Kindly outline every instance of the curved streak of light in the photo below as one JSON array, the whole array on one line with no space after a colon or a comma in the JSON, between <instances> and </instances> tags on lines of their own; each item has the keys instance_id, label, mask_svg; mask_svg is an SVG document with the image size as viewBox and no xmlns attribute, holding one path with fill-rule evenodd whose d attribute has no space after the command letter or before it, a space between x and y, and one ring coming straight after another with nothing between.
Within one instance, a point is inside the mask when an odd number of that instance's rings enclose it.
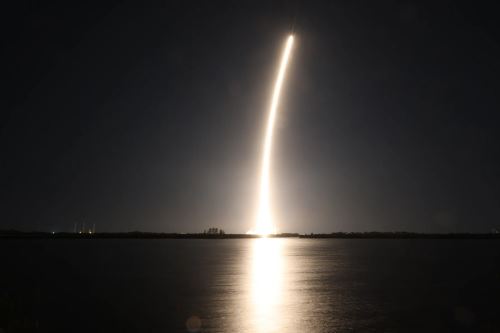
<instances>
[{"instance_id":1,"label":"curved streak of light","mask_svg":"<svg viewBox=\"0 0 500 333\"><path fill-rule=\"evenodd\" d=\"M287 40L282 56L277 78L276 79L274 87L265 135L263 149L262 164L260 184L260 190L259 207L256 226L254 233L264 235L272 234L276 233L276 228L274 225L272 218L270 198L270 179L271 155L273 136L278 105L284 79L294 39L293 35L290 35Z\"/></svg>"}]
</instances>

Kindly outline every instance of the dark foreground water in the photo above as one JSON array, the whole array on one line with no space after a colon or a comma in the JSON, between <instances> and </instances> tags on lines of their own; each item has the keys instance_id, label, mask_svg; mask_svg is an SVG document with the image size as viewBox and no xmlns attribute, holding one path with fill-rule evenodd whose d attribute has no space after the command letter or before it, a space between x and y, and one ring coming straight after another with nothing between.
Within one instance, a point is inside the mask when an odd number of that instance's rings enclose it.
<instances>
[{"instance_id":1,"label":"dark foreground water","mask_svg":"<svg viewBox=\"0 0 500 333\"><path fill-rule=\"evenodd\" d=\"M493 240L417 240L255 239L251 240L68 240L0 241L0 332L297 332L500 332L500 242Z\"/></svg>"}]
</instances>

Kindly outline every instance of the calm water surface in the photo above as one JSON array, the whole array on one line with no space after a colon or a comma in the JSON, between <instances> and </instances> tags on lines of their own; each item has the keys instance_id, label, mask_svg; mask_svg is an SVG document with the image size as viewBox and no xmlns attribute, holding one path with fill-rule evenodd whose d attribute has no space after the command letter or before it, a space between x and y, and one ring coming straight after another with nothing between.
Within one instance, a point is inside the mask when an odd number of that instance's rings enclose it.
<instances>
[{"instance_id":1,"label":"calm water surface","mask_svg":"<svg viewBox=\"0 0 500 333\"><path fill-rule=\"evenodd\" d=\"M500 242L492 240L420 240L254 239L250 240L70 240L0 241L0 332L277 332L500 332Z\"/></svg>"}]
</instances>

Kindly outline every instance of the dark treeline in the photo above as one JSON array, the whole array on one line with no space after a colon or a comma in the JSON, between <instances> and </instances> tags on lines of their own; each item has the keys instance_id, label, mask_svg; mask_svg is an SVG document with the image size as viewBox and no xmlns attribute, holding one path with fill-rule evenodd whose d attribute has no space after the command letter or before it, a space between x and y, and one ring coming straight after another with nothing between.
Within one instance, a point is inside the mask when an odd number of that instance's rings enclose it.
<instances>
[{"instance_id":1,"label":"dark treeline","mask_svg":"<svg viewBox=\"0 0 500 333\"><path fill-rule=\"evenodd\" d=\"M240 234L219 234L197 233L160 233L135 231L131 232L112 232L90 233L76 233L60 232L56 233L44 232L24 232L13 230L0 230L0 239L84 239L229 239L252 238L258 238L258 235ZM269 237L299 237L299 234L295 233L283 233L281 234L273 235Z\"/></svg>"},{"instance_id":2,"label":"dark treeline","mask_svg":"<svg viewBox=\"0 0 500 333\"><path fill-rule=\"evenodd\" d=\"M372 232L335 232L327 234L306 234L298 236L301 238L330 238L353 239L500 239L500 233L425 233L403 232L378 232L374 231Z\"/></svg>"},{"instance_id":3,"label":"dark treeline","mask_svg":"<svg viewBox=\"0 0 500 333\"><path fill-rule=\"evenodd\" d=\"M0 230L0 239L234 239L257 238L261 237L257 235L239 234L218 234L196 233L165 233L143 232L136 231L130 232L124 232L80 233L72 233L62 232L58 233L40 232L24 232L13 230ZM313 234L284 233L268 236L274 238L309 238L314 239L318 238L357 239L500 239L500 233L442 233L438 234L426 233L400 232L334 232L327 234Z\"/></svg>"},{"instance_id":4,"label":"dark treeline","mask_svg":"<svg viewBox=\"0 0 500 333\"><path fill-rule=\"evenodd\" d=\"M58 233L40 232L29 232L7 231L0 231L0 239L4 238L23 239L37 239L41 238L54 239L213 239L236 238L250 238L255 237L254 235L238 234L233 234L229 235L225 234L220 235L216 234L190 233L164 233L142 232L135 231L133 232L105 232L89 234L91 233L72 233L62 232Z\"/></svg>"}]
</instances>

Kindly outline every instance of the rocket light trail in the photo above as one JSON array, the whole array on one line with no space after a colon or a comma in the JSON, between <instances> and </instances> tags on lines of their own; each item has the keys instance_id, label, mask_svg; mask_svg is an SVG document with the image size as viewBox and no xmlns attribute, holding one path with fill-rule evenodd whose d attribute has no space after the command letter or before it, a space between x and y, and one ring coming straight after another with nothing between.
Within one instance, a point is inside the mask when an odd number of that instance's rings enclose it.
<instances>
[{"instance_id":1,"label":"rocket light trail","mask_svg":"<svg viewBox=\"0 0 500 333\"><path fill-rule=\"evenodd\" d=\"M276 228L273 222L272 217L270 198L270 181L271 155L274 129L280 95L290 55L294 40L293 35L289 35L282 56L278 73L274 87L269 113L269 116L265 133L263 149L261 172L259 205L256 224L256 228L251 233L266 235L276 233Z\"/></svg>"}]
</instances>

